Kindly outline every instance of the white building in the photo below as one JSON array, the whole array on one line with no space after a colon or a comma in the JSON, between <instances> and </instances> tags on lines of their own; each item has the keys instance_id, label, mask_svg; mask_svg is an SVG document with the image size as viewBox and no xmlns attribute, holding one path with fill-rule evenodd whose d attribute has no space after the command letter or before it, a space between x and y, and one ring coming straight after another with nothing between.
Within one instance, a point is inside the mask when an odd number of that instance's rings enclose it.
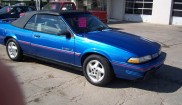
<instances>
[{"instance_id":1,"label":"white building","mask_svg":"<svg viewBox=\"0 0 182 105\"><path fill-rule=\"evenodd\" d=\"M170 24L175 25L182 25L182 0L71 0L74 1L78 6L78 2L82 1L85 2L91 3L93 1L97 1L99 5L99 3L104 3L107 5L107 9L106 9L108 17L108 19L112 18L113 19L121 20L122 21L124 20L129 21L144 22L157 24L161 24L170 25Z\"/></svg>"},{"instance_id":2,"label":"white building","mask_svg":"<svg viewBox=\"0 0 182 105\"><path fill-rule=\"evenodd\" d=\"M107 13L107 18L110 19L114 19L122 21L127 21L144 22L157 24L174 25L182 25L182 0L60 0L63 1L70 1L75 2L75 3L77 6L77 8L81 8L85 7L89 10L97 10L106 11ZM5 3L11 2L14 3L23 2L27 3L32 0L1 0ZM52 1L50 0L41 0L44 1ZM37 1L35 0L33 0L33 1ZM53 1L55 0L51 0Z\"/></svg>"},{"instance_id":3,"label":"white building","mask_svg":"<svg viewBox=\"0 0 182 105\"><path fill-rule=\"evenodd\" d=\"M182 0L108 0L108 4L110 4L108 12L109 18L113 18L121 20L134 21L141 22L145 22L159 24L163 24L170 25L168 24L177 25L182 25Z\"/></svg>"}]
</instances>

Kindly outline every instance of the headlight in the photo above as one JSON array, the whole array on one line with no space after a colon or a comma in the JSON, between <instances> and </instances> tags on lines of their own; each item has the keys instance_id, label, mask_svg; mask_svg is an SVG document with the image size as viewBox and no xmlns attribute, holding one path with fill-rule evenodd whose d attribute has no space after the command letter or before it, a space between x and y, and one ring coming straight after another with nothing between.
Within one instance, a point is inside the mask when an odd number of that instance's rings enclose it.
<instances>
[{"instance_id":1,"label":"headlight","mask_svg":"<svg viewBox=\"0 0 182 105\"><path fill-rule=\"evenodd\" d=\"M152 59L151 55L147 55L147 56L136 58L130 58L128 61L128 63L132 63L136 64L146 62L151 60Z\"/></svg>"}]
</instances>

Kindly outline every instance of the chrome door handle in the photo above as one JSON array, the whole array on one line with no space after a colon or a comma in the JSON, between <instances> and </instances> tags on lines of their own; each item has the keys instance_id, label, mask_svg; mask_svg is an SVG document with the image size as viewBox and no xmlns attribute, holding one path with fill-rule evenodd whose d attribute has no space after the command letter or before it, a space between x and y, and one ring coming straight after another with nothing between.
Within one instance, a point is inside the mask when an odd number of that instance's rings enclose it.
<instances>
[{"instance_id":1,"label":"chrome door handle","mask_svg":"<svg viewBox=\"0 0 182 105\"><path fill-rule=\"evenodd\" d=\"M40 35L34 35L34 37L39 38L40 38Z\"/></svg>"}]
</instances>

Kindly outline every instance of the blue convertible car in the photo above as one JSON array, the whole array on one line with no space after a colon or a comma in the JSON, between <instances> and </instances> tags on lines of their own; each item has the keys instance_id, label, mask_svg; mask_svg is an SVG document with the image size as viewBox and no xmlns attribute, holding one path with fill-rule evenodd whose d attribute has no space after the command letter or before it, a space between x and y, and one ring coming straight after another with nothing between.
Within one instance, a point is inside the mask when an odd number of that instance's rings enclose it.
<instances>
[{"instance_id":1,"label":"blue convertible car","mask_svg":"<svg viewBox=\"0 0 182 105\"><path fill-rule=\"evenodd\" d=\"M23 56L29 56L61 64L69 65L69 66L82 68L84 75L89 82L95 85L99 86L103 86L107 84L111 81L114 76L121 78L132 80L140 79L144 77L157 69L163 65L166 55L164 52L161 52L161 46L157 43L138 36L122 32L119 32L111 29L89 13L85 12L77 11L36 11L27 13L22 17L11 23L0 23L0 43L6 46L7 53L10 59L17 61L22 60Z\"/></svg>"}]
</instances>

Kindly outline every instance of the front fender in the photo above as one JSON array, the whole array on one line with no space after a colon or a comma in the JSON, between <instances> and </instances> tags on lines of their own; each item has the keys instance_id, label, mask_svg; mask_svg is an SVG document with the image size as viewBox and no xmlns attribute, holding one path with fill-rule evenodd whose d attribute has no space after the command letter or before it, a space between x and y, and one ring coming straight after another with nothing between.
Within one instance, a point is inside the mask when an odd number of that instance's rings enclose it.
<instances>
[{"instance_id":1,"label":"front fender","mask_svg":"<svg viewBox=\"0 0 182 105\"><path fill-rule=\"evenodd\" d=\"M109 55L105 52L99 49L93 48L92 49L88 49L84 51L81 55L81 59L84 55L90 54L88 53L93 53L101 55L105 57L110 61L111 61L111 59Z\"/></svg>"}]
</instances>

